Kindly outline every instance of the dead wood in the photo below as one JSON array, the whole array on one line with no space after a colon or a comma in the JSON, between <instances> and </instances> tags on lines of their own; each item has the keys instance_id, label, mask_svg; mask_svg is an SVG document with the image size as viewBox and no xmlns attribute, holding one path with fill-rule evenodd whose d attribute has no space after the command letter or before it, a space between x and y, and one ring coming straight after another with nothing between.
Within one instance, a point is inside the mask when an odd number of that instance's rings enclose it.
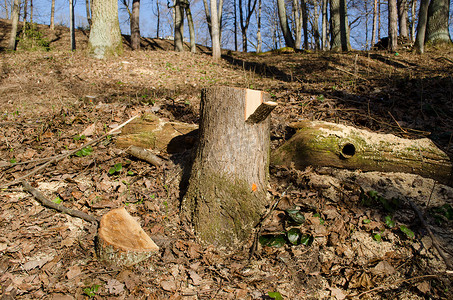
<instances>
[{"instance_id":1,"label":"dead wood","mask_svg":"<svg viewBox=\"0 0 453 300\"><path fill-rule=\"evenodd\" d=\"M21 182L25 190L32 194L43 206L51 208L63 213L70 215L74 217L77 217L92 223L98 223L98 219L81 211L68 208L60 204L50 201L40 192L36 189L31 186L26 180L22 180Z\"/></svg>"},{"instance_id":2,"label":"dead wood","mask_svg":"<svg viewBox=\"0 0 453 300\"><path fill-rule=\"evenodd\" d=\"M360 169L365 171L402 172L416 174L437 180L445 184L451 184L450 180L452 169L452 164L449 157L427 138L412 140L400 138L390 134L381 134L333 123L317 121L305 121L292 124L294 128L299 129L295 135L272 154L271 160L274 165L290 166L293 162L296 168L302 169L308 166L328 166L349 169Z\"/></svg>"},{"instance_id":3,"label":"dead wood","mask_svg":"<svg viewBox=\"0 0 453 300\"><path fill-rule=\"evenodd\" d=\"M163 161L156 155L147 149L131 145L126 151L129 155L133 156L141 160L143 160L157 167L161 167L163 165Z\"/></svg>"}]
</instances>

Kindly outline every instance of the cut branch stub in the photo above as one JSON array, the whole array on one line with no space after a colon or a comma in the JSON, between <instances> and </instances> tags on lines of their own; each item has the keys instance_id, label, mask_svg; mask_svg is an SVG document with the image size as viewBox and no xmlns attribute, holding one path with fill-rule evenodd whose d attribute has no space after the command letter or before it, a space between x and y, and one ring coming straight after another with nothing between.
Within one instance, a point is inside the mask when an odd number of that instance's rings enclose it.
<instances>
[{"instance_id":1,"label":"cut branch stub","mask_svg":"<svg viewBox=\"0 0 453 300\"><path fill-rule=\"evenodd\" d=\"M258 123L266 119L277 105L277 103L269 100L269 94L254 90L246 89L245 108L245 118L246 122L251 123Z\"/></svg>"},{"instance_id":2,"label":"cut branch stub","mask_svg":"<svg viewBox=\"0 0 453 300\"><path fill-rule=\"evenodd\" d=\"M128 267L138 263L148 258L158 251L159 248L140 226L138 222L123 208L119 208L110 211L102 217L98 233L97 249L97 254L100 260L110 265L118 267Z\"/></svg>"}]
</instances>

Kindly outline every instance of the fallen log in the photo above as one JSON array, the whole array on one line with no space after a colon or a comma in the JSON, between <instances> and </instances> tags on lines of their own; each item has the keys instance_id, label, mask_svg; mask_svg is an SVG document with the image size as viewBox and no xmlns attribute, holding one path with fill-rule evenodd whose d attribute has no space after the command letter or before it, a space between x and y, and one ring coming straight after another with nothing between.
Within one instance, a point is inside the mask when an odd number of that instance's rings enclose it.
<instances>
[{"instance_id":1,"label":"fallen log","mask_svg":"<svg viewBox=\"0 0 453 300\"><path fill-rule=\"evenodd\" d=\"M296 168L302 169L308 166L328 166L349 169L360 169L364 171L401 172L416 174L437 180L442 183L452 185L452 163L447 155L426 138L413 140L401 138L391 134L381 134L333 123L318 121L303 121L290 125L298 130L294 136L271 154L271 164L289 166L293 163Z\"/></svg>"},{"instance_id":2,"label":"fallen log","mask_svg":"<svg viewBox=\"0 0 453 300\"><path fill-rule=\"evenodd\" d=\"M149 236L145 232L134 218L123 208L119 208L110 211L104 215L101 219L98 232L98 237L96 245L96 251L99 259L109 265L120 267L129 267L138 263L148 258L157 252L159 248Z\"/></svg>"}]
</instances>

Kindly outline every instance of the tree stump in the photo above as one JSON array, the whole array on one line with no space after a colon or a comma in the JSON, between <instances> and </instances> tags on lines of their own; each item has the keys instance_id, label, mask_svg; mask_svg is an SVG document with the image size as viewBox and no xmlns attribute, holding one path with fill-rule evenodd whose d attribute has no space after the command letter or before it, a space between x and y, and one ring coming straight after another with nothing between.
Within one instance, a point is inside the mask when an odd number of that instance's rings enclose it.
<instances>
[{"instance_id":1,"label":"tree stump","mask_svg":"<svg viewBox=\"0 0 453 300\"><path fill-rule=\"evenodd\" d=\"M267 193L269 161L270 127L270 121L269 114L277 104L269 100L269 95L263 92L246 89L226 87L214 87L202 91L199 135L199 140L190 176L188 189L182 204L182 215L193 224L196 233L202 241L218 245L231 246L234 241L243 241L248 237L252 229L258 222L268 201Z\"/></svg>"},{"instance_id":2,"label":"tree stump","mask_svg":"<svg viewBox=\"0 0 453 300\"><path fill-rule=\"evenodd\" d=\"M123 208L119 208L110 211L101 218L98 234L98 238L96 248L98 258L102 261L110 265L118 267L128 267L138 263L158 252L159 248L145 232L134 218Z\"/></svg>"}]
</instances>

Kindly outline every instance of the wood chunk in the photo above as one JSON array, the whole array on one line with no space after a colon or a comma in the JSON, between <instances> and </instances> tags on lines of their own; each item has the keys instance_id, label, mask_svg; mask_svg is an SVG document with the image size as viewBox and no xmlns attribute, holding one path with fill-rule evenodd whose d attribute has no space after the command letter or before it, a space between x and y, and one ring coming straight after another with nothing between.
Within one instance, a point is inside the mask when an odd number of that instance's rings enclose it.
<instances>
[{"instance_id":1,"label":"wood chunk","mask_svg":"<svg viewBox=\"0 0 453 300\"><path fill-rule=\"evenodd\" d=\"M110 211L101 218L100 226L98 232L98 239L96 247L98 258L102 261L110 265L118 267L128 267L138 263L150 257L160 249L154 242L145 232L134 218L123 208L119 208Z\"/></svg>"}]
</instances>

